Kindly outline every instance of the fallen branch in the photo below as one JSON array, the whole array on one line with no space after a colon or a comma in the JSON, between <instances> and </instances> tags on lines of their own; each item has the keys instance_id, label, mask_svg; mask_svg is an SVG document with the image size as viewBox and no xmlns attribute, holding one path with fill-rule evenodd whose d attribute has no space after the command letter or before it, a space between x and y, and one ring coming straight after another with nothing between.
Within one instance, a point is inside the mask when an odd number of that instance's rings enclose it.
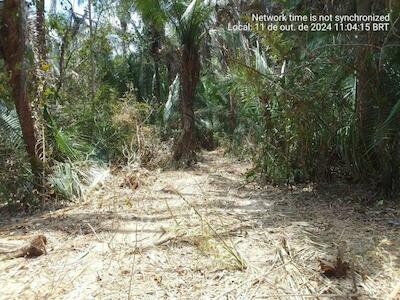
<instances>
[{"instance_id":1,"label":"fallen branch","mask_svg":"<svg viewBox=\"0 0 400 300\"><path fill-rule=\"evenodd\" d=\"M175 240L185 235L185 233L181 233L183 234L175 235L171 236L171 235L157 241L143 245L138 245L140 246L135 247L134 253L136 254L141 252L142 251L147 250L154 247L160 246L170 241Z\"/></svg>"}]
</instances>

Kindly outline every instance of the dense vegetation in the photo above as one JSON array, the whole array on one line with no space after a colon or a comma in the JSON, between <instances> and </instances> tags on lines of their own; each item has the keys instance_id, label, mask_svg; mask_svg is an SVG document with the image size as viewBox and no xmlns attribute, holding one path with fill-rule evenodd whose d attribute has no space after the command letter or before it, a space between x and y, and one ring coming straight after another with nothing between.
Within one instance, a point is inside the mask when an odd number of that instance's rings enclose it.
<instances>
[{"instance_id":1,"label":"dense vegetation","mask_svg":"<svg viewBox=\"0 0 400 300\"><path fill-rule=\"evenodd\" d=\"M344 180L354 183L368 183L376 191L388 197L397 196L400 172L400 3L396 1L364 0L332 1L304 0L247 1L233 0L216 1L156 0L96 0L78 1L79 5L66 0L47 3L43 0L30 1L6 0L0 2L1 19L0 50L0 198L2 203L32 205L43 199L80 196L80 186L90 165L103 163L122 164L140 163L147 166L164 165L168 158L162 159L166 152L171 155L170 159L192 164L201 148L209 150L221 144L235 155L254 161L254 168L249 177L276 183L291 183ZM273 14L288 13L325 15L374 14L390 14L390 30L365 32L345 31L314 32L228 31L228 23L250 22L250 13Z\"/></svg>"}]
</instances>

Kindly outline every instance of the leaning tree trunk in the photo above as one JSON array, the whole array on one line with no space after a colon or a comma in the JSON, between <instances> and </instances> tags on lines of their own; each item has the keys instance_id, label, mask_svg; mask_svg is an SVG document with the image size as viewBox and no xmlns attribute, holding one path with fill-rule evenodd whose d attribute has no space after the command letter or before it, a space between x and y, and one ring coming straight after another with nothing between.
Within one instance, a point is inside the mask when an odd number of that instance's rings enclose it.
<instances>
[{"instance_id":1,"label":"leaning tree trunk","mask_svg":"<svg viewBox=\"0 0 400 300\"><path fill-rule=\"evenodd\" d=\"M184 157L187 158L191 158L194 154L198 147L198 141L196 136L193 106L196 88L199 81L200 67L200 59L198 51L195 49L184 46L182 53L182 57L180 69L180 74L182 86L181 109L182 129L183 131L175 150L174 157L175 160L179 160Z\"/></svg>"},{"instance_id":2,"label":"leaning tree trunk","mask_svg":"<svg viewBox=\"0 0 400 300\"><path fill-rule=\"evenodd\" d=\"M10 85L12 89L12 95L21 126L23 138L25 143L31 166L33 173L40 174L40 162L36 155L35 149L36 141L34 126L30 105L27 95L25 61L25 22L24 1L20 0L5 0L2 15L1 37L2 51L7 69L10 74Z\"/></svg>"}]
</instances>

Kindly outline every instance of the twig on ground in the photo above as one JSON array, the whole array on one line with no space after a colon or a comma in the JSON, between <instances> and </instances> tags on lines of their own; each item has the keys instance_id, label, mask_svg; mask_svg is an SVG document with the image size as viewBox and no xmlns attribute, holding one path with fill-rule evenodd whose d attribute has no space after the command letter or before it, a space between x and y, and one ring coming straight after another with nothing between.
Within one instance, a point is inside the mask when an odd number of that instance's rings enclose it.
<instances>
[{"instance_id":1,"label":"twig on ground","mask_svg":"<svg viewBox=\"0 0 400 300\"><path fill-rule=\"evenodd\" d=\"M187 234L183 233L182 234L170 236L166 236L166 237L155 242L144 245L135 246L135 250L134 253L138 253L138 252L146 250L153 247L160 246L170 241L175 240Z\"/></svg>"},{"instance_id":2,"label":"twig on ground","mask_svg":"<svg viewBox=\"0 0 400 300\"><path fill-rule=\"evenodd\" d=\"M88 226L92 231L96 237L99 242L101 242L102 241L97 234L95 230L90 223L86 223Z\"/></svg>"},{"instance_id":3,"label":"twig on ground","mask_svg":"<svg viewBox=\"0 0 400 300\"><path fill-rule=\"evenodd\" d=\"M181 226L180 225L176 217L173 213L168 203L167 199L164 199L169 212L171 216L174 220L177 226Z\"/></svg>"}]
</instances>

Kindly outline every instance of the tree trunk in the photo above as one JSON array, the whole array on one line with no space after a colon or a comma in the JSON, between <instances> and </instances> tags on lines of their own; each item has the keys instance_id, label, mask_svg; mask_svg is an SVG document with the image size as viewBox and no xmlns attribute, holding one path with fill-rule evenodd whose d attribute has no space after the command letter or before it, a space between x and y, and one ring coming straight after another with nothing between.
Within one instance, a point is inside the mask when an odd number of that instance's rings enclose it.
<instances>
[{"instance_id":1,"label":"tree trunk","mask_svg":"<svg viewBox=\"0 0 400 300\"><path fill-rule=\"evenodd\" d=\"M373 145L374 127L376 125L377 103L376 93L378 86L378 78L376 73L377 69L374 60L374 47L373 49L374 40L373 32L367 32L365 33L359 33L357 43L361 45L357 48L356 61L355 66L357 79L356 98L356 105L355 105L357 121L357 150L354 159L358 167L358 171L355 175L360 179L365 180L366 173L365 169L379 169L379 160L383 158L377 152L374 148L372 152L369 148ZM369 15L372 11L372 0L357 0L357 14L362 15Z\"/></svg>"},{"instance_id":2,"label":"tree trunk","mask_svg":"<svg viewBox=\"0 0 400 300\"><path fill-rule=\"evenodd\" d=\"M42 109L46 105L45 100L44 92L46 88L46 70L45 66L47 62L46 32L45 25L45 5L44 0L35 0L36 10L36 18L35 22L36 28L34 54L36 63L35 66L35 73L34 84L36 93L36 97L32 100L34 104L32 114L35 120L35 127L36 133L43 132L43 136L39 137L40 144L36 146L36 155L45 165L46 161L46 149L44 133L46 123L40 124L44 121ZM39 125L43 125L42 130L38 128Z\"/></svg>"},{"instance_id":3,"label":"tree trunk","mask_svg":"<svg viewBox=\"0 0 400 300\"><path fill-rule=\"evenodd\" d=\"M47 51L46 42L45 20L45 15L44 13L45 9L45 5L44 7L45 1L43 0L36 0L36 24L37 40L39 56L40 63L42 64L46 62Z\"/></svg>"},{"instance_id":4,"label":"tree trunk","mask_svg":"<svg viewBox=\"0 0 400 300\"><path fill-rule=\"evenodd\" d=\"M233 134L237 126L237 104L236 99L234 95L230 94L229 97L229 104L228 123L228 128L230 133Z\"/></svg>"},{"instance_id":5,"label":"tree trunk","mask_svg":"<svg viewBox=\"0 0 400 300\"><path fill-rule=\"evenodd\" d=\"M127 30L127 22L124 20L120 19L120 24L122 31L122 46L123 58L126 59L127 55L127 44L125 38L126 38Z\"/></svg>"},{"instance_id":6,"label":"tree trunk","mask_svg":"<svg viewBox=\"0 0 400 300\"><path fill-rule=\"evenodd\" d=\"M59 67L59 75L56 92L57 96L60 91L62 87L64 79L65 70L67 67L69 60L65 57L69 47L69 41L72 41L78 33L81 25L86 17L87 12L85 12L84 16L80 18L75 15L73 11L71 11L70 21L68 26L65 31L65 32L62 38L60 50Z\"/></svg>"},{"instance_id":7,"label":"tree trunk","mask_svg":"<svg viewBox=\"0 0 400 300\"><path fill-rule=\"evenodd\" d=\"M5 0L3 9L1 34L3 53L7 69L10 74L10 85L12 89L12 95L21 126L23 138L30 161L32 170L34 174L40 174L40 162L36 155L35 148L36 144L36 140L32 115L29 101L27 96L26 85L25 54L25 22L24 1L20 0Z\"/></svg>"},{"instance_id":8,"label":"tree trunk","mask_svg":"<svg viewBox=\"0 0 400 300\"><path fill-rule=\"evenodd\" d=\"M229 100L228 107L229 108L228 115L228 129L230 134L233 135L234 132L237 126L237 102L235 96L231 91L228 96ZM222 54L223 60L223 65L222 63L223 69L226 73L227 72L229 71L228 67L228 63L229 51L227 46L223 44L223 50L222 48L223 56Z\"/></svg>"},{"instance_id":9,"label":"tree trunk","mask_svg":"<svg viewBox=\"0 0 400 300\"><path fill-rule=\"evenodd\" d=\"M376 85L374 78L375 74L374 75L372 56L373 58L373 48L369 45L373 42L371 38L371 33L361 33L359 36L359 44L364 45L359 47L357 55L356 67L357 73L357 84L356 111L358 119L358 127L360 134L361 149L364 151L369 147L371 135L370 129L372 128L371 120L373 95ZM371 12L371 0L357 0L357 14L362 15L369 15Z\"/></svg>"},{"instance_id":10,"label":"tree trunk","mask_svg":"<svg viewBox=\"0 0 400 300\"><path fill-rule=\"evenodd\" d=\"M90 60L91 64L90 77L90 95L92 104L95 102L93 102L95 95L95 71L96 73L95 65L93 45L94 41L93 29L92 10L92 0L88 0L88 13L89 23L90 43Z\"/></svg>"},{"instance_id":11,"label":"tree trunk","mask_svg":"<svg viewBox=\"0 0 400 300\"><path fill-rule=\"evenodd\" d=\"M198 143L195 131L195 123L193 107L195 92L199 80L200 70L200 58L197 50L184 46L183 49L180 70L180 75L182 83L181 111L182 125L183 131L175 150L174 157L175 160L179 160L184 157L189 158L193 157L194 153L198 148Z\"/></svg>"},{"instance_id":12,"label":"tree trunk","mask_svg":"<svg viewBox=\"0 0 400 300\"><path fill-rule=\"evenodd\" d=\"M163 38L164 34L153 25L151 24L149 28L150 32L151 44L151 49L150 49L154 64L154 85L153 96L158 103L161 101L161 89L160 66L160 59L161 41Z\"/></svg>"},{"instance_id":13,"label":"tree trunk","mask_svg":"<svg viewBox=\"0 0 400 300\"><path fill-rule=\"evenodd\" d=\"M59 63L59 76L57 85L56 94L58 94L62 87L64 79L64 66L65 54L67 46L68 40L68 28L67 30L63 37L61 45Z\"/></svg>"},{"instance_id":14,"label":"tree trunk","mask_svg":"<svg viewBox=\"0 0 400 300\"><path fill-rule=\"evenodd\" d=\"M154 97L158 103L160 102L161 98L161 82L159 66L159 62L158 60L154 62L154 74L155 80L154 93Z\"/></svg>"}]
</instances>

